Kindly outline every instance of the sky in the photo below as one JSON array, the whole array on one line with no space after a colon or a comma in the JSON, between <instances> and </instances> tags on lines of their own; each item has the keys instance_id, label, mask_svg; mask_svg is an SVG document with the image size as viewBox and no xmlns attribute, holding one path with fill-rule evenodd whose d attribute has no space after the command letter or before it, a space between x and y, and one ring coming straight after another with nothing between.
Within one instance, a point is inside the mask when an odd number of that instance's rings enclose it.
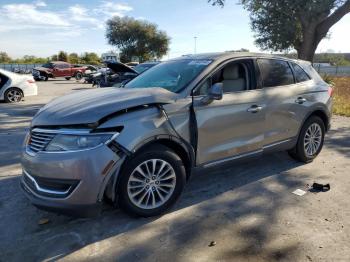
<instances>
[{"instance_id":1,"label":"sky","mask_svg":"<svg viewBox=\"0 0 350 262\"><path fill-rule=\"evenodd\" d=\"M105 35L105 21L114 16L128 16L149 21L158 25L159 29L166 31L171 39L169 54L164 58L170 58L187 54L194 53L194 37L197 37L197 53L233 50L244 48L254 52L260 52L259 48L254 45L254 32L251 31L249 23L249 13L242 8L235 0L228 1L224 8L211 6L207 0L127 0L120 1L110 0L0 0L0 51L4 51L14 58L18 58L24 55L34 55L40 57L47 57L57 53L61 50L78 53L89 52L102 53L116 49L108 44ZM350 52L349 36L350 20L349 14L331 29L331 38L322 40L317 51L324 52L331 50L337 52Z\"/></svg>"}]
</instances>

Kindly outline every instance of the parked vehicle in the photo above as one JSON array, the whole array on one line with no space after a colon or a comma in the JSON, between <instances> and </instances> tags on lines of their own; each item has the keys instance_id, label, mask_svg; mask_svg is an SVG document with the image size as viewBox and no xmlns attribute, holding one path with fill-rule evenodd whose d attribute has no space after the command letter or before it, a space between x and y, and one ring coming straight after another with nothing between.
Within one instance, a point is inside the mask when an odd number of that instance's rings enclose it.
<instances>
[{"instance_id":1,"label":"parked vehicle","mask_svg":"<svg viewBox=\"0 0 350 262\"><path fill-rule=\"evenodd\" d=\"M129 81L150 68L160 63L158 62L149 62L140 64L132 68L122 63L118 62L112 63L107 63L108 70L104 71L104 73L96 74L93 81L93 86L102 87L120 87L122 83L125 83Z\"/></svg>"},{"instance_id":2,"label":"parked vehicle","mask_svg":"<svg viewBox=\"0 0 350 262\"><path fill-rule=\"evenodd\" d=\"M19 102L24 98L22 97L37 95L37 86L32 76L22 75L4 70L0 69L0 100L4 100L9 103Z\"/></svg>"},{"instance_id":3,"label":"parked vehicle","mask_svg":"<svg viewBox=\"0 0 350 262\"><path fill-rule=\"evenodd\" d=\"M66 80L70 80L73 76L76 80L78 80L82 79L83 75L85 72L86 68L85 66L77 67L71 64L65 62L57 61L55 62L50 62L45 64L40 67L35 67L32 71L33 76L35 80L43 80L47 81L50 78L64 77Z\"/></svg>"},{"instance_id":4,"label":"parked vehicle","mask_svg":"<svg viewBox=\"0 0 350 262\"><path fill-rule=\"evenodd\" d=\"M109 88L77 92L54 100L42 108L34 118L27 136L22 157L23 174L21 182L24 191L33 204L41 208L82 215L95 213L105 197L117 203L127 212L141 216L152 216L160 214L169 208L180 195L189 177L195 170L218 167L224 164L232 164L238 160L286 149L292 157L305 163L311 162L321 151L325 133L329 130L332 107L332 88L322 80L309 62L259 54L227 52L223 53L188 56L161 63L131 81L122 89Z\"/></svg>"}]
</instances>

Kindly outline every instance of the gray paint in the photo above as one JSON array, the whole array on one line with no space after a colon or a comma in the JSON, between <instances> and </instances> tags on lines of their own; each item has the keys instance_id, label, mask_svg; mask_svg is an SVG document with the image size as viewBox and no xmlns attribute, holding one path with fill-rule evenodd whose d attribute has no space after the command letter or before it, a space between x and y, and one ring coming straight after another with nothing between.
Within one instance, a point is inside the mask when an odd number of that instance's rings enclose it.
<instances>
[{"instance_id":1,"label":"gray paint","mask_svg":"<svg viewBox=\"0 0 350 262\"><path fill-rule=\"evenodd\" d=\"M301 65L313 79L299 84L223 94L222 100L215 100L208 104L200 103L204 96L193 97L193 108L197 120L198 142L195 166L203 167L260 154L290 148L294 146L303 122L314 110L320 110L330 117L331 113L332 101L328 94L328 88L308 62L296 61ZM160 88L136 89L120 89L110 88L79 92L56 99L44 107L33 119L32 127L48 126L60 128L65 126L96 123L107 116L112 116L97 127L97 129L122 126L124 128L115 139L118 144L132 154L148 142L155 141L159 138L166 139L177 136L177 142L182 141L188 146L190 142L190 134L196 130L190 129L190 108L192 104L191 90L214 71L230 61L243 58L267 57L276 58L272 56L241 53L225 53L190 56L189 59L214 59L213 63L207 68L180 93L176 94ZM119 173L111 171L104 180L100 174L110 160L118 161L112 170L118 170L123 161L105 145L95 149L77 153L39 153L34 156L23 153L22 165L27 172L44 177L76 178L81 180L81 184L66 201L70 204L90 204L99 199L110 178L115 182ZM156 104L162 104L176 132L172 128ZM257 105L262 109L255 113L249 112L252 105ZM306 102L302 104L295 103L299 96L305 97ZM65 201L51 199L47 201ZM291 60L280 58L287 61Z\"/></svg>"}]
</instances>

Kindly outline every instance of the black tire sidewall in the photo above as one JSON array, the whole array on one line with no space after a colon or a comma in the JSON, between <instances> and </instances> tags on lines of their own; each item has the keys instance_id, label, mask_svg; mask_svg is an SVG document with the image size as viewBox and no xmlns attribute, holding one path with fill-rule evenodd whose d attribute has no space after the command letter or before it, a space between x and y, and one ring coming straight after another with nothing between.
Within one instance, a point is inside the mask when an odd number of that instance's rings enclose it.
<instances>
[{"instance_id":1,"label":"black tire sidewall","mask_svg":"<svg viewBox=\"0 0 350 262\"><path fill-rule=\"evenodd\" d=\"M124 167L121 173L121 177L119 182L117 191L118 199L120 207L128 213L132 215L147 217L151 216L160 215L174 204L181 194L184 188L186 181L186 171L181 158L170 149L163 146L154 147L139 153L134 157L130 159L125 162ZM127 186L129 178L134 169L140 164L149 159L161 159L167 161L173 168L175 172L176 176L176 183L175 188L171 197L161 206L154 209L142 209L134 205L129 198L127 190Z\"/></svg>"},{"instance_id":2,"label":"black tire sidewall","mask_svg":"<svg viewBox=\"0 0 350 262\"><path fill-rule=\"evenodd\" d=\"M325 126L323 121L320 117L316 116L311 116L304 124L301 130L298 141L297 145L296 152L297 155L300 160L307 163L313 161L321 151L323 147L325 132ZM312 156L305 154L304 147L304 140L305 134L307 130L313 123L317 123L321 128L322 132L321 143L316 153Z\"/></svg>"},{"instance_id":3,"label":"black tire sidewall","mask_svg":"<svg viewBox=\"0 0 350 262\"><path fill-rule=\"evenodd\" d=\"M81 80L82 79L82 75L79 71L77 74L76 72L75 79L77 80Z\"/></svg>"}]
</instances>

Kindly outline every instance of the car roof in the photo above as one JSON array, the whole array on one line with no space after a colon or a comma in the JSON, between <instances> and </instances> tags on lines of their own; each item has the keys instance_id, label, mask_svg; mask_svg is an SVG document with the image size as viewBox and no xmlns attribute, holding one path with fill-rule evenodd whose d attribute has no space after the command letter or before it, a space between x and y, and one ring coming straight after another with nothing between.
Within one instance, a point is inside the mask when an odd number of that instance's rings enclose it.
<instances>
[{"instance_id":1,"label":"car roof","mask_svg":"<svg viewBox=\"0 0 350 262\"><path fill-rule=\"evenodd\" d=\"M280 56L272 54L261 53L245 52L240 52L228 51L226 52L208 53L194 54L184 55L180 57L172 59L171 60L191 59L196 60L215 60L213 61L224 60L233 58L246 57L258 57L273 58L286 60L300 62L306 62L302 60L291 59L283 56Z\"/></svg>"},{"instance_id":2,"label":"car roof","mask_svg":"<svg viewBox=\"0 0 350 262\"><path fill-rule=\"evenodd\" d=\"M68 64L68 62L60 61L51 61L48 63L61 64Z\"/></svg>"}]
</instances>

